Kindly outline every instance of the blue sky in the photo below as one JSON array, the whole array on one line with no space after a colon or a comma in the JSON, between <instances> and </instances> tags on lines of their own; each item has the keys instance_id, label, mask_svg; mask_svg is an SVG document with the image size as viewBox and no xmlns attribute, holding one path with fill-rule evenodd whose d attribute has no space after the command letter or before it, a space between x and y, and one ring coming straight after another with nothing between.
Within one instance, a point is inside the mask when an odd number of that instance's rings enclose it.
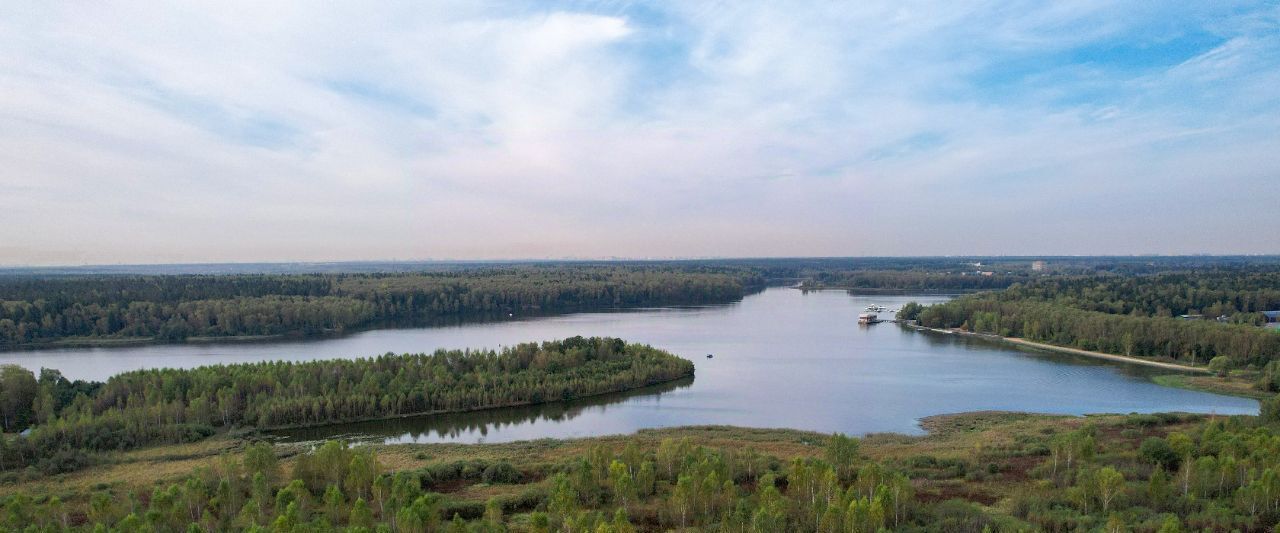
<instances>
[{"instance_id":1,"label":"blue sky","mask_svg":"<svg viewBox=\"0 0 1280 533\"><path fill-rule=\"evenodd\" d=\"M850 3L540 2L390 2L371 5L298 3L37 3L8 8L0 23L0 264L48 264L303 260L831 255L1280 253L1280 232L1271 231L1280 198L1280 6L1275 2L867 2Z\"/></svg>"}]
</instances>

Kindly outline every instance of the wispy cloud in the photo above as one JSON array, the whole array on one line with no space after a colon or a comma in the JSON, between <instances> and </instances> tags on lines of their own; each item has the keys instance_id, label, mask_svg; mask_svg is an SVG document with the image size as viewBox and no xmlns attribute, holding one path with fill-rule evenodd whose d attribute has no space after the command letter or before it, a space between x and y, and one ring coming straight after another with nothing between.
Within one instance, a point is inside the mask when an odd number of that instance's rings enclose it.
<instances>
[{"instance_id":1,"label":"wispy cloud","mask_svg":"<svg viewBox=\"0 0 1280 533\"><path fill-rule=\"evenodd\" d=\"M384 3L377 6L305 3L160 5L135 3L33 4L7 9L0 26L0 263L502 257L1039 253L1280 252L1280 233L1239 229L1268 218L1280 201L1280 95L1280 9L1271 3L1158 5L1106 2L885 2L819 5L772 3Z\"/></svg>"}]
</instances>

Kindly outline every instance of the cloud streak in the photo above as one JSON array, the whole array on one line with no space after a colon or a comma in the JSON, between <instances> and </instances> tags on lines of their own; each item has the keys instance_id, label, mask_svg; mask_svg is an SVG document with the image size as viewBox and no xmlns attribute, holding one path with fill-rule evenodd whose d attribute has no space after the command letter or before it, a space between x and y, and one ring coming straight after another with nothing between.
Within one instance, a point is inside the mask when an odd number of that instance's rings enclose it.
<instances>
[{"instance_id":1,"label":"cloud streak","mask_svg":"<svg viewBox=\"0 0 1280 533\"><path fill-rule=\"evenodd\" d=\"M1157 6L1088 2L863 3L814 7L773 3L491 4L443 3L320 6L308 3L27 5L0 16L0 211L0 264L367 259L1089 253L1280 253L1280 233L1262 230L1280 199L1275 168L1280 168L1280 10L1272 4Z\"/></svg>"}]
</instances>

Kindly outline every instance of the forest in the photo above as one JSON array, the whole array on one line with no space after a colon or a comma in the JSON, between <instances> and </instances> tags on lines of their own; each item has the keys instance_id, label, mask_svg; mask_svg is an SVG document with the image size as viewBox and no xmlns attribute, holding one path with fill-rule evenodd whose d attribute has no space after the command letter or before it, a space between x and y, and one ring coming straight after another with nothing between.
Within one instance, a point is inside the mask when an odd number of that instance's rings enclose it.
<instances>
[{"instance_id":1,"label":"forest","mask_svg":"<svg viewBox=\"0 0 1280 533\"><path fill-rule=\"evenodd\" d=\"M10 365L0 368L0 399L7 433L32 428L27 436L0 436L0 470L32 467L50 474L78 469L93 460L89 453L131 449L143 446L197 441L229 428L263 429L335 423L418 414L453 412L565 400L637 388L693 375L694 364L664 351L618 339L573 337L564 340L521 344L496 351L472 350L440 350L431 354L388 354L373 358L300 362L267 362L182 369L147 369L116 375L104 383L71 382L46 368L37 379L26 369Z\"/></svg>"},{"instance_id":2,"label":"forest","mask_svg":"<svg viewBox=\"0 0 1280 533\"><path fill-rule=\"evenodd\" d=\"M178 342L195 338L318 335L397 325L425 325L615 308L730 303L769 283L801 284L802 288L913 291L974 291L1006 289L1006 298L1051 300L1086 310L1153 316L1189 314L1228 315L1236 322L1257 323L1257 311L1276 305L1280 260L1274 257L1077 257L1021 258L948 257L944 258L803 258L658 261L508 263L366 263L322 265L198 265L0 270L0 349L51 343L89 344L124 341ZM1033 261L1048 263L1040 271L1032 268Z\"/></svg>"},{"instance_id":3,"label":"forest","mask_svg":"<svg viewBox=\"0 0 1280 533\"><path fill-rule=\"evenodd\" d=\"M1205 417L1190 415L1118 415L1085 420L1034 415L958 415L922 439L853 438L712 427L678 430L684 438L637 436L546 443L550 449L504 444L478 455L476 446L421 445L410 464L398 469L405 447L350 446L334 441L293 452L264 442L251 443L236 455L222 453L194 471L170 482L136 486L102 484L86 490L34 495L18 489L0 497L0 525L11 531L266 531L583 532L688 531L869 533L883 531L960 532L1038 531L1175 532L1192 531L1271 531L1280 521L1280 402L1270 401L1260 417ZM562 445L578 451L566 456Z\"/></svg>"},{"instance_id":4,"label":"forest","mask_svg":"<svg viewBox=\"0 0 1280 533\"><path fill-rule=\"evenodd\" d=\"M925 307L909 303L900 311L897 318L917 321L920 326L935 328L954 328L1120 355L1169 359L1193 365L1206 365L1216 360L1217 369L1247 368L1275 374L1280 355L1280 334L1273 329L1258 327L1262 319L1260 312L1280 305L1280 273L1224 270L1134 276L1068 276L1043 278L1003 290L972 295ZM1174 315L1204 315L1203 319L1182 319Z\"/></svg>"},{"instance_id":5,"label":"forest","mask_svg":"<svg viewBox=\"0 0 1280 533\"><path fill-rule=\"evenodd\" d=\"M992 272L988 275L981 274L974 266L963 272L941 272L914 270L896 271L873 270L865 271L835 271L815 273L811 278L802 283L801 288L830 289L888 289L896 291L912 291L916 292L939 291L951 291L964 292L1007 288L1016 283L1024 282L1034 279L1029 272Z\"/></svg>"},{"instance_id":6,"label":"forest","mask_svg":"<svg viewBox=\"0 0 1280 533\"><path fill-rule=\"evenodd\" d=\"M626 307L729 303L764 283L758 275L742 269L701 267L547 266L514 266L455 271L347 274L138 275L0 276L0 348L65 340L133 339L175 341L196 337L311 335L388 325L432 324L442 320L465 320Z\"/></svg>"},{"instance_id":7,"label":"forest","mask_svg":"<svg viewBox=\"0 0 1280 533\"><path fill-rule=\"evenodd\" d=\"M1263 319L1259 312L1280 309L1280 272L1214 270L1198 272L1172 272L1146 276L1063 276L1043 278L999 293L997 298L1007 301L1033 300L1050 302L1080 309L1114 314L1153 317L1168 317L1184 315L1200 315L1214 319L1225 316L1233 322L1259 325Z\"/></svg>"}]
</instances>

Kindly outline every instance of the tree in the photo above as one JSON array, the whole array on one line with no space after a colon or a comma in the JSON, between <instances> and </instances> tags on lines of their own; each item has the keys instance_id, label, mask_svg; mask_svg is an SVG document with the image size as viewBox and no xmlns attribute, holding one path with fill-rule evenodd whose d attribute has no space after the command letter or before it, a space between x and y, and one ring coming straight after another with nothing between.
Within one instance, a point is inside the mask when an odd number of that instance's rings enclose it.
<instances>
[{"instance_id":1,"label":"tree","mask_svg":"<svg viewBox=\"0 0 1280 533\"><path fill-rule=\"evenodd\" d=\"M1182 533L1183 530L1181 522L1176 515L1169 515L1164 521L1157 533Z\"/></svg>"},{"instance_id":2,"label":"tree","mask_svg":"<svg viewBox=\"0 0 1280 533\"><path fill-rule=\"evenodd\" d=\"M656 481L656 471L654 463L646 460L641 465L636 476L637 491L641 497L646 497L654 493Z\"/></svg>"},{"instance_id":3,"label":"tree","mask_svg":"<svg viewBox=\"0 0 1280 533\"><path fill-rule=\"evenodd\" d=\"M247 475L262 474L270 485L279 481L282 475L280 469L278 459L271 444L264 441L260 441L247 448L244 458L244 467Z\"/></svg>"},{"instance_id":4,"label":"tree","mask_svg":"<svg viewBox=\"0 0 1280 533\"><path fill-rule=\"evenodd\" d=\"M1210 360L1207 366L1210 371L1220 377L1227 377L1234 365L1234 364L1231 358L1227 356L1217 356Z\"/></svg>"},{"instance_id":5,"label":"tree","mask_svg":"<svg viewBox=\"0 0 1280 533\"><path fill-rule=\"evenodd\" d=\"M1103 513L1108 512L1111 504L1123 491L1125 482L1123 474L1112 467L1108 466L1097 471L1094 476L1097 493L1101 502Z\"/></svg>"},{"instance_id":6,"label":"tree","mask_svg":"<svg viewBox=\"0 0 1280 533\"><path fill-rule=\"evenodd\" d=\"M1260 419L1267 423L1280 423L1280 393L1276 396L1261 402L1260 413Z\"/></svg>"},{"instance_id":7,"label":"tree","mask_svg":"<svg viewBox=\"0 0 1280 533\"><path fill-rule=\"evenodd\" d=\"M371 487L378 474L378 465L372 454L362 451L356 451L353 455L348 468L344 486L349 493L361 498L368 496Z\"/></svg>"},{"instance_id":8,"label":"tree","mask_svg":"<svg viewBox=\"0 0 1280 533\"><path fill-rule=\"evenodd\" d=\"M609 478L612 484L615 497L620 505L624 510L636 497L636 485L630 473L630 469L622 462L615 460L609 465Z\"/></svg>"},{"instance_id":9,"label":"tree","mask_svg":"<svg viewBox=\"0 0 1280 533\"><path fill-rule=\"evenodd\" d=\"M629 520L626 510L620 507L615 511L611 525L612 531L614 533L635 533L636 530Z\"/></svg>"},{"instance_id":10,"label":"tree","mask_svg":"<svg viewBox=\"0 0 1280 533\"><path fill-rule=\"evenodd\" d=\"M1166 470L1177 471L1181 458L1170 445L1167 440L1157 437L1151 437L1144 440L1139 447L1139 455L1143 458Z\"/></svg>"},{"instance_id":11,"label":"tree","mask_svg":"<svg viewBox=\"0 0 1280 533\"><path fill-rule=\"evenodd\" d=\"M849 479L854 461L858 458L859 444L858 439L836 432L828 441L825 453L828 461L842 479Z\"/></svg>"},{"instance_id":12,"label":"tree","mask_svg":"<svg viewBox=\"0 0 1280 533\"><path fill-rule=\"evenodd\" d=\"M373 526L373 516L372 511L366 502L363 498L358 498L353 505L350 513L349 524L353 527L359 527L368 528Z\"/></svg>"},{"instance_id":13,"label":"tree","mask_svg":"<svg viewBox=\"0 0 1280 533\"><path fill-rule=\"evenodd\" d=\"M8 364L0 366L0 421L3 425L3 430L7 432L19 431L26 428L33 416L33 406L37 392L37 384L34 374L30 371L17 365Z\"/></svg>"},{"instance_id":14,"label":"tree","mask_svg":"<svg viewBox=\"0 0 1280 533\"><path fill-rule=\"evenodd\" d=\"M1181 479L1183 496L1187 496L1189 493L1191 477L1194 469L1191 458L1195 448L1194 443L1190 437L1183 433L1179 432L1173 432L1168 435L1167 439L1170 447L1178 456L1182 458L1180 475Z\"/></svg>"}]
</instances>

